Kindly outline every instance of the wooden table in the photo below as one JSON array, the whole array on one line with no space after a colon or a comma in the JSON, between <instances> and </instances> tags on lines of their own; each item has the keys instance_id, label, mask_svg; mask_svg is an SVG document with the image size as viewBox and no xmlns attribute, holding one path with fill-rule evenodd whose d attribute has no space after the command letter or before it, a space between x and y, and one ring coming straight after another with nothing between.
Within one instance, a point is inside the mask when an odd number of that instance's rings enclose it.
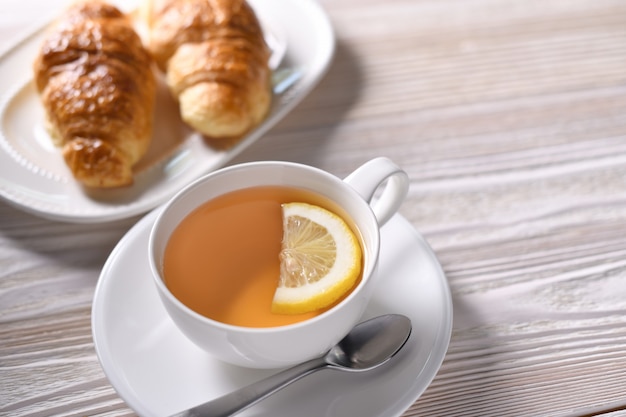
<instances>
[{"instance_id":1,"label":"wooden table","mask_svg":"<svg viewBox=\"0 0 626 417\"><path fill-rule=\"evenodd\" d=\"M315 165L342 177L369 158L386 154L408 171L412 186L401 213L422 233L434 249L446 273L454 302L454 326L448 353L435 380L403 416L626 416L626 1L617 0L321 0L337 32L336 56L323 81L288 117L232 163L272 158ZM2 202L0 206L0 414L32 416L133 415L106 379L97 360L91 334L91 302L100 270L113 247L140 217L99 225L75 225L39 219ZM0 48L4 49L29 28L58 11L49 1L11 0L0 5Z\"/></svg>"}]
</instances>

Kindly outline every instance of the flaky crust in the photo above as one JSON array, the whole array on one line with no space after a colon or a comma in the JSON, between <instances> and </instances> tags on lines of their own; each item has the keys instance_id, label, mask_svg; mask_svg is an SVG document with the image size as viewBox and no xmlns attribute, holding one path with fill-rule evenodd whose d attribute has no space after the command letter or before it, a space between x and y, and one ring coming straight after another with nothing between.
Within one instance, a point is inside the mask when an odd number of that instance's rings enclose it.
<instances>
[{"instance_id":1,"label":"flaky crust","mask_svg":"<svg viewBox=\"0 0 626 417\"><path fill-rule=\"evenodd\" d=\"M268 66L269 50L264 40L262 29L254 12L244 0L155 0L147 15L150 37L149 48L161 69L165 70L167 83L174 96L178 99L183 120L206 136L213 138L227 138L242 135L263 120L269 109L271 102L270 70Z\"/></svg>"},{"instance_id":2,"label":"flaky crust","mask_svg":"<svg viewBox=\"0 0 626 417\"><path fill-rule=\"evenodd\" d=\"M145 153L151 140L156 83L152 68L152 58L145 49L127 17L115 7L101 1L89 1L73 4L66 12L47 35L34 64L35 82L46 112L48 128L57 145L61 146L64 158L76 179L88 187L114 187L128 185L133 182L132 167Z\"/></svg>"}]
</instances>

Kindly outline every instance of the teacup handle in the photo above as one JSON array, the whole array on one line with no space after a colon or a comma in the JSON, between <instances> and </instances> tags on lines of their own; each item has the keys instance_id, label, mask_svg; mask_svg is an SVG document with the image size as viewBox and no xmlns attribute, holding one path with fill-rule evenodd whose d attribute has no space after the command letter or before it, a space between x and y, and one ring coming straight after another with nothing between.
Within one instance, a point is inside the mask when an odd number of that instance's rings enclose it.
<instances>
[{"instance_id":1,"label":"teacup handle","mask_svg":"<svg viewBox=\"0 0 626 417\"><path fill-rule=\"evenodd\" d=\"M366 162L346 177L344 181L356 190L371 206L380 226L382 226L396 213L407 195L409 186L409 179L407 173L389 159L384 157L379 157ZM384 184L380 197L373 201L376 191Z\"/></svg>"}]
</instances>

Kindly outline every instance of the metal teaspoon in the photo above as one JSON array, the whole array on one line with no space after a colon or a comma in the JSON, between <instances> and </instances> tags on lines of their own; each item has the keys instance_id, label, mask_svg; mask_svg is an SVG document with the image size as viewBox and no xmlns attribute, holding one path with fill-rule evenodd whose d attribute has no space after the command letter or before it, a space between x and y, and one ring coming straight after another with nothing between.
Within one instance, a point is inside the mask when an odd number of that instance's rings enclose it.
<instances>
[{"instance_id":1,"label":"metal teaspoon","mask_svg":"<svg viewBox=\"0 0 626 417\"><path fill-rule=\"evenodd\" d=\"M295 381L316 371L326 368L355 372L370 370L386 362L400 350L408 339L412 328L410 320L406 316L395 314L388 314L371 319L356 325L347 336L346 336L326 354L290 368L218 398L173 415L170 417L224 417L234 415L264 399Z\"/></svg>"}]
</instances>

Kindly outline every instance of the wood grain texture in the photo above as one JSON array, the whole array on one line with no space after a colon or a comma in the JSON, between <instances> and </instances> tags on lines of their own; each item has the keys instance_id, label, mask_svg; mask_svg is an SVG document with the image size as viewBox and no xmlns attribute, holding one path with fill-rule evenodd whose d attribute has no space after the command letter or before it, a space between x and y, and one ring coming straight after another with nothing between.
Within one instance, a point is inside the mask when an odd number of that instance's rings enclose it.
<instances>
[{"instance_id":1,"label":"wood grain texture","mask_svg":"<svg viewBox=\"0 0 626 417\"><path fill-rule=\"evenodd\" d=\"M315 165L343 177L368 158L387 155L407 170L412 181L408 199L400 211L431 243L447 275L454 300L454 329L448 353L434 382L403 416L626 416L626 1L612 0L320 0L333 22L338 42L335 58L322 83L282 122L232 163L263 159L289 160ZM133 415L109 385L95 357L90 328L90 304L98 274L111 249L138 218L101 226L69 225L40 220L0 202L0 414L27 416Z\"/></svg>"}]
</instances>

